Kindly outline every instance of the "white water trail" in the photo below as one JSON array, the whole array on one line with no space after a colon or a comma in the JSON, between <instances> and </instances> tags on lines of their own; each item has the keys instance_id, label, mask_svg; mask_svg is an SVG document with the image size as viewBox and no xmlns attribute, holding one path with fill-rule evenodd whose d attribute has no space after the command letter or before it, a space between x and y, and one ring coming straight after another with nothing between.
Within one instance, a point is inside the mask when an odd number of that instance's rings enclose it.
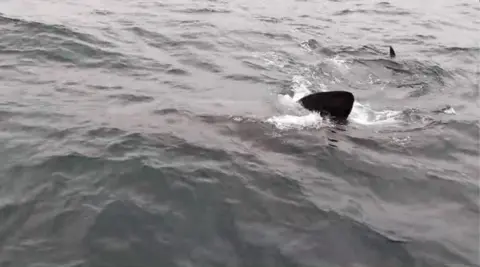
<instances>
[{"instance_id":1,"label":"white water trail","mask_svg":"<svg viewBox=\"0 0 480 267\"><path fill-rule=\"evenodd\" d=\"M296 101L307 95L313 93L307 86L311 84L302 76L294 76L292 80L293 84L292 89L294 95L282 94L278 94L278 101L286 110L286 114L279 115L268 118L266 121L274 125L279 129L283 130L288 129L319 128L331 125L317 113L307 111ZM349 121L360 125L379 125L394 124L399 122L399 116L403 112L395 110L384 110L378 111L374 110L368 105L355 101L351 113L349 117ZM328 90L320 90L324 92Z\"/></svg>"}]
</instances>

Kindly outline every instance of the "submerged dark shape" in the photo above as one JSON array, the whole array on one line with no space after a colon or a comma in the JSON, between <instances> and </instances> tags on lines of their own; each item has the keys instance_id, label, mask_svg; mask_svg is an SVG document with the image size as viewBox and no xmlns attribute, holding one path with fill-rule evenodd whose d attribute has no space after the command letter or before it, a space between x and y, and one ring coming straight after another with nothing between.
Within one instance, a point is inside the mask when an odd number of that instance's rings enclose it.
<instances>
[{"instance_id":1,"label":"submerged dark shape","mask_svg":"<svg viewBox=\"0 0 480 267\"><path fill-rule=\"evenodd\" d=\"M330 91L328 92L319 92L308 95L304 97L299 100L302 106L308 110L320 113L321 116L328 116L335 120L340 121L345 121L348 117L352 109L354 102L354 97L352 93L345 91Z\"/></svg>"}]
</instances>

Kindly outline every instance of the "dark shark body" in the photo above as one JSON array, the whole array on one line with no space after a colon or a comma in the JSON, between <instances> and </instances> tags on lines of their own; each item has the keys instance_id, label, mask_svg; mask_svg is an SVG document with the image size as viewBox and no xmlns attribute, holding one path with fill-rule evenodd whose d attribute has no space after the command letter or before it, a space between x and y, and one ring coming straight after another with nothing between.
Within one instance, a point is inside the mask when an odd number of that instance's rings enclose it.
<instances>
[{"instance_id":1,"label":"dark shark body","mask_svg":"<svg viewBox=\"0 0 480 267\"><path fill-rule=\"evenodd\" d=\"M299 102L303 107L310 111L320 113L321 116L326 116L330 117L335 120L340 121L345 121L350 114L353 107L354 101L354 96L352 93L345 91L331 91L327 92L319 92L311 94L300 99Z\"/></svg>"}]
</instances>

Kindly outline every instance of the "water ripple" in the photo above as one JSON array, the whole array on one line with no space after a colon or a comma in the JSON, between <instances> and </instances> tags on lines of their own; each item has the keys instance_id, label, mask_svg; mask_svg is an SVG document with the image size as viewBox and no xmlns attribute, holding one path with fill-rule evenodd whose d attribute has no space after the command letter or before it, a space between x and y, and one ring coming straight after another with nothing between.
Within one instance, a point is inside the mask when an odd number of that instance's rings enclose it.
<instances>
[{"instance_id":1,"label":"water ripple","mask_svg":"<svg viewBox=\"0 0 480 267\"><path fill-rule=\"evenodd\" d=\"M0 1L0 162L0 266L141 266L369 266L478 266L478 162L479 154L478 89L477 5L465 0L449 3L400 2L284 1L280 5L258 1L227 1L125 2L113 0L80 2L28 1ZM328 90L350 90L356 95L350 122L340 126L305 110L295 101L303 95ZM389 58L389 45L395 48L396 58Z\"/></svg>"}]
</instances>

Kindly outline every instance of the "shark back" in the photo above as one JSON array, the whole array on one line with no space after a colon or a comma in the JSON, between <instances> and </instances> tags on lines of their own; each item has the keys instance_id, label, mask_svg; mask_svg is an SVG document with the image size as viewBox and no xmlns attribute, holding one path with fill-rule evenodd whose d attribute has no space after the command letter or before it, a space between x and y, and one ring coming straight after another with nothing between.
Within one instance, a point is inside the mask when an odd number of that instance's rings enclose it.
<instances>
[{"instance_id":1,"label":"shark back","mask_svg":"<svg viewBox=\"0 0 480 267\"><path fill-rule=\"evenodd\" d=\"M302 106L308 110L319 113L323 116L329 116L335 119L346 120L351 112L354 102L354 97L352 93L345 91L330 91L328 92L320 92L311 94L304 97L299 100Z\"/></svg>"}]
</instances>

